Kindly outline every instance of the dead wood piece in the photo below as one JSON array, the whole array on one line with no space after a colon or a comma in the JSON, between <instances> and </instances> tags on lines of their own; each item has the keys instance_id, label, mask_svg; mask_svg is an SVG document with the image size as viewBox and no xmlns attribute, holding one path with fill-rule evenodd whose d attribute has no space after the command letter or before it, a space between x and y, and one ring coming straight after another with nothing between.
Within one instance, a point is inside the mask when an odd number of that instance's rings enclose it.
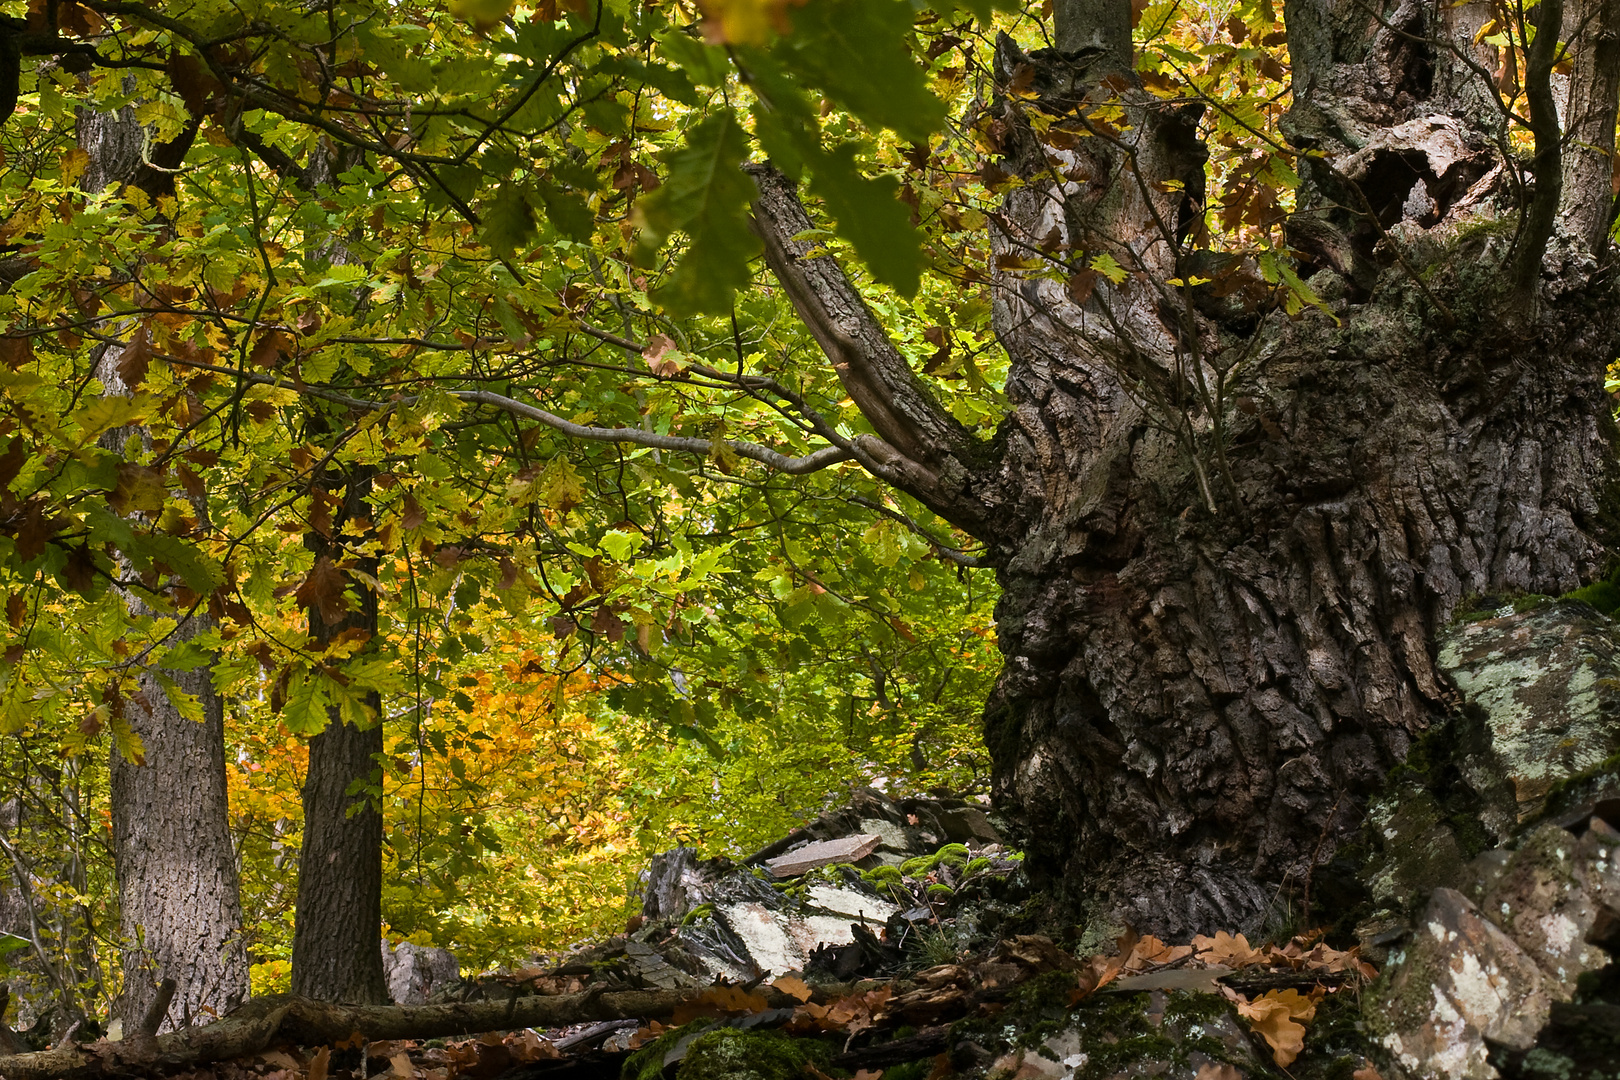
<instances>
[{"instance_id":1,"label":"dead wood piece","mask_svg":"<svg viewBox=\"0 0 1620 1080\"><path fill-rule=\"evenodd\" d=\"M184 1029L160 1036L145 1046L100 1041L87 1047L69 1046L41 1052L0 1056L0 1076L8 1080L84 1080L104 1076L152 1076L257 1053L275 1043L288 1041L308 1046L336 1043L359 1033L368 1041L440 1038L522 1028L551 1029L596 1021L665 1018L682 1004L702 996L703 991L628 991L514 998L508 1000L409 1006L361 1006L324 1003L285 994L254 999L232 1014L204 1027ZM764 992L771 1007L791 1007L797 1002L783 993Z\"/></svg>"},{"instance_id":2,"label":"dead wood piece","mask_svg":"<svg viewBox=\"0 0 1620 1080\"><path fill-rule=\"evenodd\" d=\"M862 1069L884 1068L913 1061L939 1054L947 1049L949 1040L949 1025L941 1025L924 1029L909 1037L855 1049L836 1056L832 1060L836 1067L853 1072Z\"/></svg>"},{"instance_id":3,"label":"dead wood piece","mask_svg":"<svg viewBox=\"0 0 1620 1080\"><path fill-rule=\"evenodd\" d=\"M156 1035L167 1015L177 988L175 980L171 978L163 978L155 996L149 1006L140 1026L140 1033L152 1036Z\"/></svg>"},{"instance_id":4,"label":"dead wood piece","mask_svg":"<svg viewBox=\"0 0 1620 1080\"><path fill-rule=\"evenodd\" d=\"M836 863L857 861L872 853L883 839L879 834L869 834L814 842L783 855L766 860L766 865L777 879L796 876L820 867Z\"/></svg>"}]
</instances>

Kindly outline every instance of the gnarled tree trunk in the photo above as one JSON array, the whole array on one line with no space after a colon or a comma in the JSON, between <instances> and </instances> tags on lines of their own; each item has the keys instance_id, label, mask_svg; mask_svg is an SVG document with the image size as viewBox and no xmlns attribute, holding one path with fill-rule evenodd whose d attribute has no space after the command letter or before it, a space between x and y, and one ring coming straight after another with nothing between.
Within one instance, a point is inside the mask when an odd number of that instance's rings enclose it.
<instances>
[{"instance_id":1,"label":"gnarled tree trunk","mask_svg":"<svg viewBox=\"0 0 1620 1080\"><path fill-rule=\"evenodd\" d=\"M1020 178L993 224L996 251L1026 257L1043 251L1076 272L1105 252L1129 273L1117 287L1096 274L1069 282L997 269L994 320L1010 359L1010 416L991 447L953 435L896 352L872 345L876 325L836 267L790 239L809 225L787 180L761 169L757 215L771 265L851 386L879 386L925 419L866 409L878 437L858 441L862 463L987 542L1005 591L996 619L1006 667L985 713L1000 802L1030 821L1031 862L1093 916L1165 935L1261 928L1298 892L1329 901L1342 869L1325 870L1361 826L1367 800L1420 734L1445 717L1452 696L1432 663L1433 634L1469 595L1566 592L1603 572L1612 527L1613 433L1601 376L1618 343L1607 243L1617 67L1607 4L1590 0L1566 101L1553 99L1551 33L1528 56L1530 159L1504 157L1506 118L1491 81L1496 50L1473 43L1491 8L1414 0L1296 0L1286 6L1295 98L1285 129L1305 180L1289 230L1297 271L1334 311L1286 316L1252 263L1192 249L1204 173L1198 107L1159 100L1118 77L1117 23L1128 3L1058 3L1057 49L1026 56L1004 39L998 73L1040 92L994 103L1003 167ZM1116 136L1087 119L1105 99L1125 110ZM1241 287L1234 291L1167 284L1194 275ZM1561 155L1560 108L1580 147ZM1538 15L1556 25L1562 14L1543 0Z\"/></svg>"}]
</instances>

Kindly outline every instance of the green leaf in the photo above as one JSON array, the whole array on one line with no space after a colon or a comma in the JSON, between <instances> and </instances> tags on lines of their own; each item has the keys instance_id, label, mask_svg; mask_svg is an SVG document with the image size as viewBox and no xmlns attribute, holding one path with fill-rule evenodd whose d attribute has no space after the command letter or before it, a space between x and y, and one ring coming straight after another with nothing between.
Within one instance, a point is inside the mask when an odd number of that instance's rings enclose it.
<instances>
[{"instance_id":1,"label":"green leaf","mask_svg":"<svg viewBox=\"0 0 1620 1080\"><path fill-rule=\"evenodd\" d=\"M159 669L149 669L148 672L159 685L180 716L184 719L201 723L205 718L203 708L198 698L181 688L177 682Z\"/></svg>"},{"instance_id":2,"label":"green leaf","mask_svg":"<svg viewBox=\"0 0 1620 1080\"><path fill-rule=\"evenodd\" d=\"M210 594L224 583L225 575L219 563L191 543L166 534L155 533L137 536L129 555L139 563L146 560L162 563L179 576L192 591L204 595Z\"/></svg>"},{"instance_id":3,"label":"green leaf","mask_svg":"<svg viewBox=\"0 0 1620 1080\"><path fill-rule=\"evenodd\" d=\"M845 143L831 153L813 160L811 187L824 201L836 221L838 234L848 239L879 281L892 286L908 298L916 294L925 263L918 231L910 225L910 208L898 199L899 181L894 177L865 178L855 161L856 144Z\"/></svg>"},{"instance_id":4,"label":"green leaf","mask_svg":"<svg viewBox=\"0 0 1620 1080\"><path fill-rule=\"evenodd\" d=\"M730 62L724 50L718 47L706 45L680 30L672 30L656 38L661 49L668 58L678 65L699 85L722 86L730 70Z\"/></svg>"},{"instance_id":5,"label":"green leaf","mask_svg":"<svg viewBox=\"0 0 1620 1080\"><path fill-rule=\"evenodd\" d=\"M946 106L927 89L924 73L908 52L907 42L912 32L913 8L902 0L818 0L792 12L793 32L778 40L773 52L806 82L817 87L869 125L892 129L905 139L922 143L943 124Z\"/></svg>"},{"instance_id":6,"label":"green leaf","mask_svg":"<svg viewBox=\"0 0 1620 1080\"><path fill-rule=\"evenodd\" d=\"M759 242L749 227L748 210L757 188L740 166L747 152L747 136L729 109L710 118L688 132L685 146L664 156L669 174L663 186L641 199L636 208L644 230L639 258L645 261L677 229L689 235L690 244L669 278L653 297L674 313L728 313L734 293L750 281L748 261L759 251Z\"/></svg>"},{"instance_id":7,"label":"green leaf","mask_svg":"<svg viewBox=\"0 0 1620 1080\"><path fill-rule=\"evenodd\" d=\"M532 210L521 186L510 182L501 185L494 199L484 210L482 220L484 241L498 257L511 259L518 249L534 235L536 228Z\"/></svg>"},{"instance_id":8,"label":"green leaf","mask_svg":"<svg viewBox=\"0 0 1620 1080\"><path fill-rule=\"evenodd\" d=\"M595 215L583 198L576 194L566 192L555 184L541 180L538 185L538 192L548 218L560 234L582 243L590 240L595 228Z\"/></svg>"},{"instance_id":9,"label":"green leaf","mask_svg":"<svg viewBox=\"0 0 1620 1080\"><path fill-rule=\"evenodd\" d=\"M1103 274L1112 283L1117 286L1124 282L1128 275L1126 270L1109 254L1105 252L1094 257L1089 264L1091 268Z\"/></svg>"}]
</instances>

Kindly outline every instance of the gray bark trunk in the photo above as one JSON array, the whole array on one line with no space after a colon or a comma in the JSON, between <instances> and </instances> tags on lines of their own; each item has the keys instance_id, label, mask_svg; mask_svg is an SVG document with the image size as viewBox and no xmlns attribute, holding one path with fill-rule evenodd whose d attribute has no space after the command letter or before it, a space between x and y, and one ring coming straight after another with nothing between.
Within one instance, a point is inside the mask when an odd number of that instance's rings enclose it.
<instances>
[{"instance_id":1,"label":"gray bark trunk","mask_svg":"<svg viewBox=\"0 0 1620 1080\"><path fill-rule=\"evenodd\" d=\"M383 745L380 702L374 696L368 703L378 721L366 729L344 723L334 708L324 731L310 740L308 771L302 793L304 817L292 962L292 992L322 1001L377 1004L390 1001L381 958L382 819L376 798L356 787L370 787L379 771ZM343 486L343 505L333 516L332 537L311 533L305 539L317 558L344 558L344 525L367 516L365 498L370 490L369 476L351 474ZM361 605L336 624L327 623L316 608L309 612L311 634L322 643L347 629L359 629L375 636L378 616L376 592L357 579L353 583ZM375 559L366 560L365 572L375 578Z\"/></svg>"},{"instance_id":2,"label":"gray bark trunk","mask_svg":"<svg viewBox=\"0 0 1620 1080\"><path fill-rule=\"evenodd\" d=\"M203 721L184 719L150 673L140 679L145 703L129 703L130 725L145 745L145 764L131 764L114 752L112 766L113 837L125 950L123 956L124 989L119 1012L128 1031L143 1019L162 979L173 978L178 986L165 1029L228 1010L248 995L248 963L242 939L238 880L228 822L222 703L206 669L165 673L203 705ZM174 640L187 640L212 625L206 615L185 619Z\"/></svg>"},{"instance_id":3,"label":"gray bark trunk","mask_svg":"<svg viewBox=\"0 0 1620 1080\"><path fill-rule=\"evenodd\" d=\"M146 750L143 763L127 762L115 749L110 766L114 866L119 888L123 986L118 1011L128 1031L142 1023L163 979L173 979L177 985L164 1030L194 1018L224 1013L247 997L249 984L234 847L230 833L222 702L212 683L210 667L168 672L164 675L197 700L203 713L201 722L184 718L150 670L141 674L139 696L126 702L127 720ZM117 114L80 112L78 141L90 158L84 185L91 191L116 183L148 183L172 195L172 179L143 165L140 155L144 133L129 109ZM115 369L119 350L110 347L100 357L97 374L108 394L128 394ZM206 613L181 614L173 643L189 640L214 625ZM161 616L127 591L123 598L135 618ZM121 450L132 429L121 429L103 437L108 449ZM206 507L197 506L200 519L206 521Z\"/></svg>"}]
</instances>

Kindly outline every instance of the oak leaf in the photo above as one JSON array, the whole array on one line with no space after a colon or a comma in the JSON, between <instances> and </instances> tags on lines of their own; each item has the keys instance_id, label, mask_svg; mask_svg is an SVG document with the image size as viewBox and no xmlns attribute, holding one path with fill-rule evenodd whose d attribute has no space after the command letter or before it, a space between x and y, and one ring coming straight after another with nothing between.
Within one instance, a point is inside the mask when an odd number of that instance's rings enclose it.
<instances>
[{"instance_id":1,"label":"oak leaf","mask_svg":"<svg viewBox=\"0 0 1620 1080\"><path fill-rule=\"evenodd\" d=\"M127 389L134 390L145 380L152 356L152 342L149 328L143 324L131 337L120 353L116 362L116 371Z\"/></svg>"},{"instance_id":2,"label":"oak leaf","mask_svg":"<svg viewBox=\"0 0 1620 1080\"><path fill-rule=\"evenodd\" d=\"M294 591L294 597L304 608L317 610L322 621L328 626L334 626L342 621L349 609L349 605L344 593L346 578L329 557L323 555L316 560L304 582Z\"/></svg>"},{"instance_id":3,"label":"oak leaf","mask_svg":"<svg viewBox=\"0 0 1620 1080\"><path fill-rule=\"evenodd\" d=\"M812 993L811 988L803 979L793 975L786 975L772 983L773 988L793 998L801 1003L807 1002L811 999Z\"/></svg>"},{"instance_id":4,"label":"oak leaf","mask_svg":"<svg viewBox=\"0 0 1620 1080\"><path fill-rule=\"evenodd\" d=\"M642 352L642 356L651 372L658 377L670 377L678 374L683 370L678 358L680 354L674 341L666 335L660 334L655 336Z\"/></svg>"},{"instance_id":5,"label":"oak leaf","mask_svg":"<svg viewBox=\"0 0 1620 1080\"><path fill-rule=\"evenodd\" d=\"M1264 957L1261 951L1250 946L1245 936L1241 934L1235 936L1219 930L1213 937L1201 935L1195 936L1191 941L1205 963L1215 963L1234 968L1250 966L1263 962Z\"/></svg>"},{"instance_id":6,"label":"oak leaf","mask_svg":"<svg viewBox=\"0 0 1620 1080\"><path fill-rule=\"evenodd\" d=\"M1303 1049L1305 1024L1314 1018L1316 1002L1293 989L1271 991L1251 1002L1240 1002L1237 1006L1238 1014L1248 1021L1252 1030L1263 1037L1272 1048L1275 1062L1284 1068L1294 1061Z\"/></svg>"}]
</instances>

